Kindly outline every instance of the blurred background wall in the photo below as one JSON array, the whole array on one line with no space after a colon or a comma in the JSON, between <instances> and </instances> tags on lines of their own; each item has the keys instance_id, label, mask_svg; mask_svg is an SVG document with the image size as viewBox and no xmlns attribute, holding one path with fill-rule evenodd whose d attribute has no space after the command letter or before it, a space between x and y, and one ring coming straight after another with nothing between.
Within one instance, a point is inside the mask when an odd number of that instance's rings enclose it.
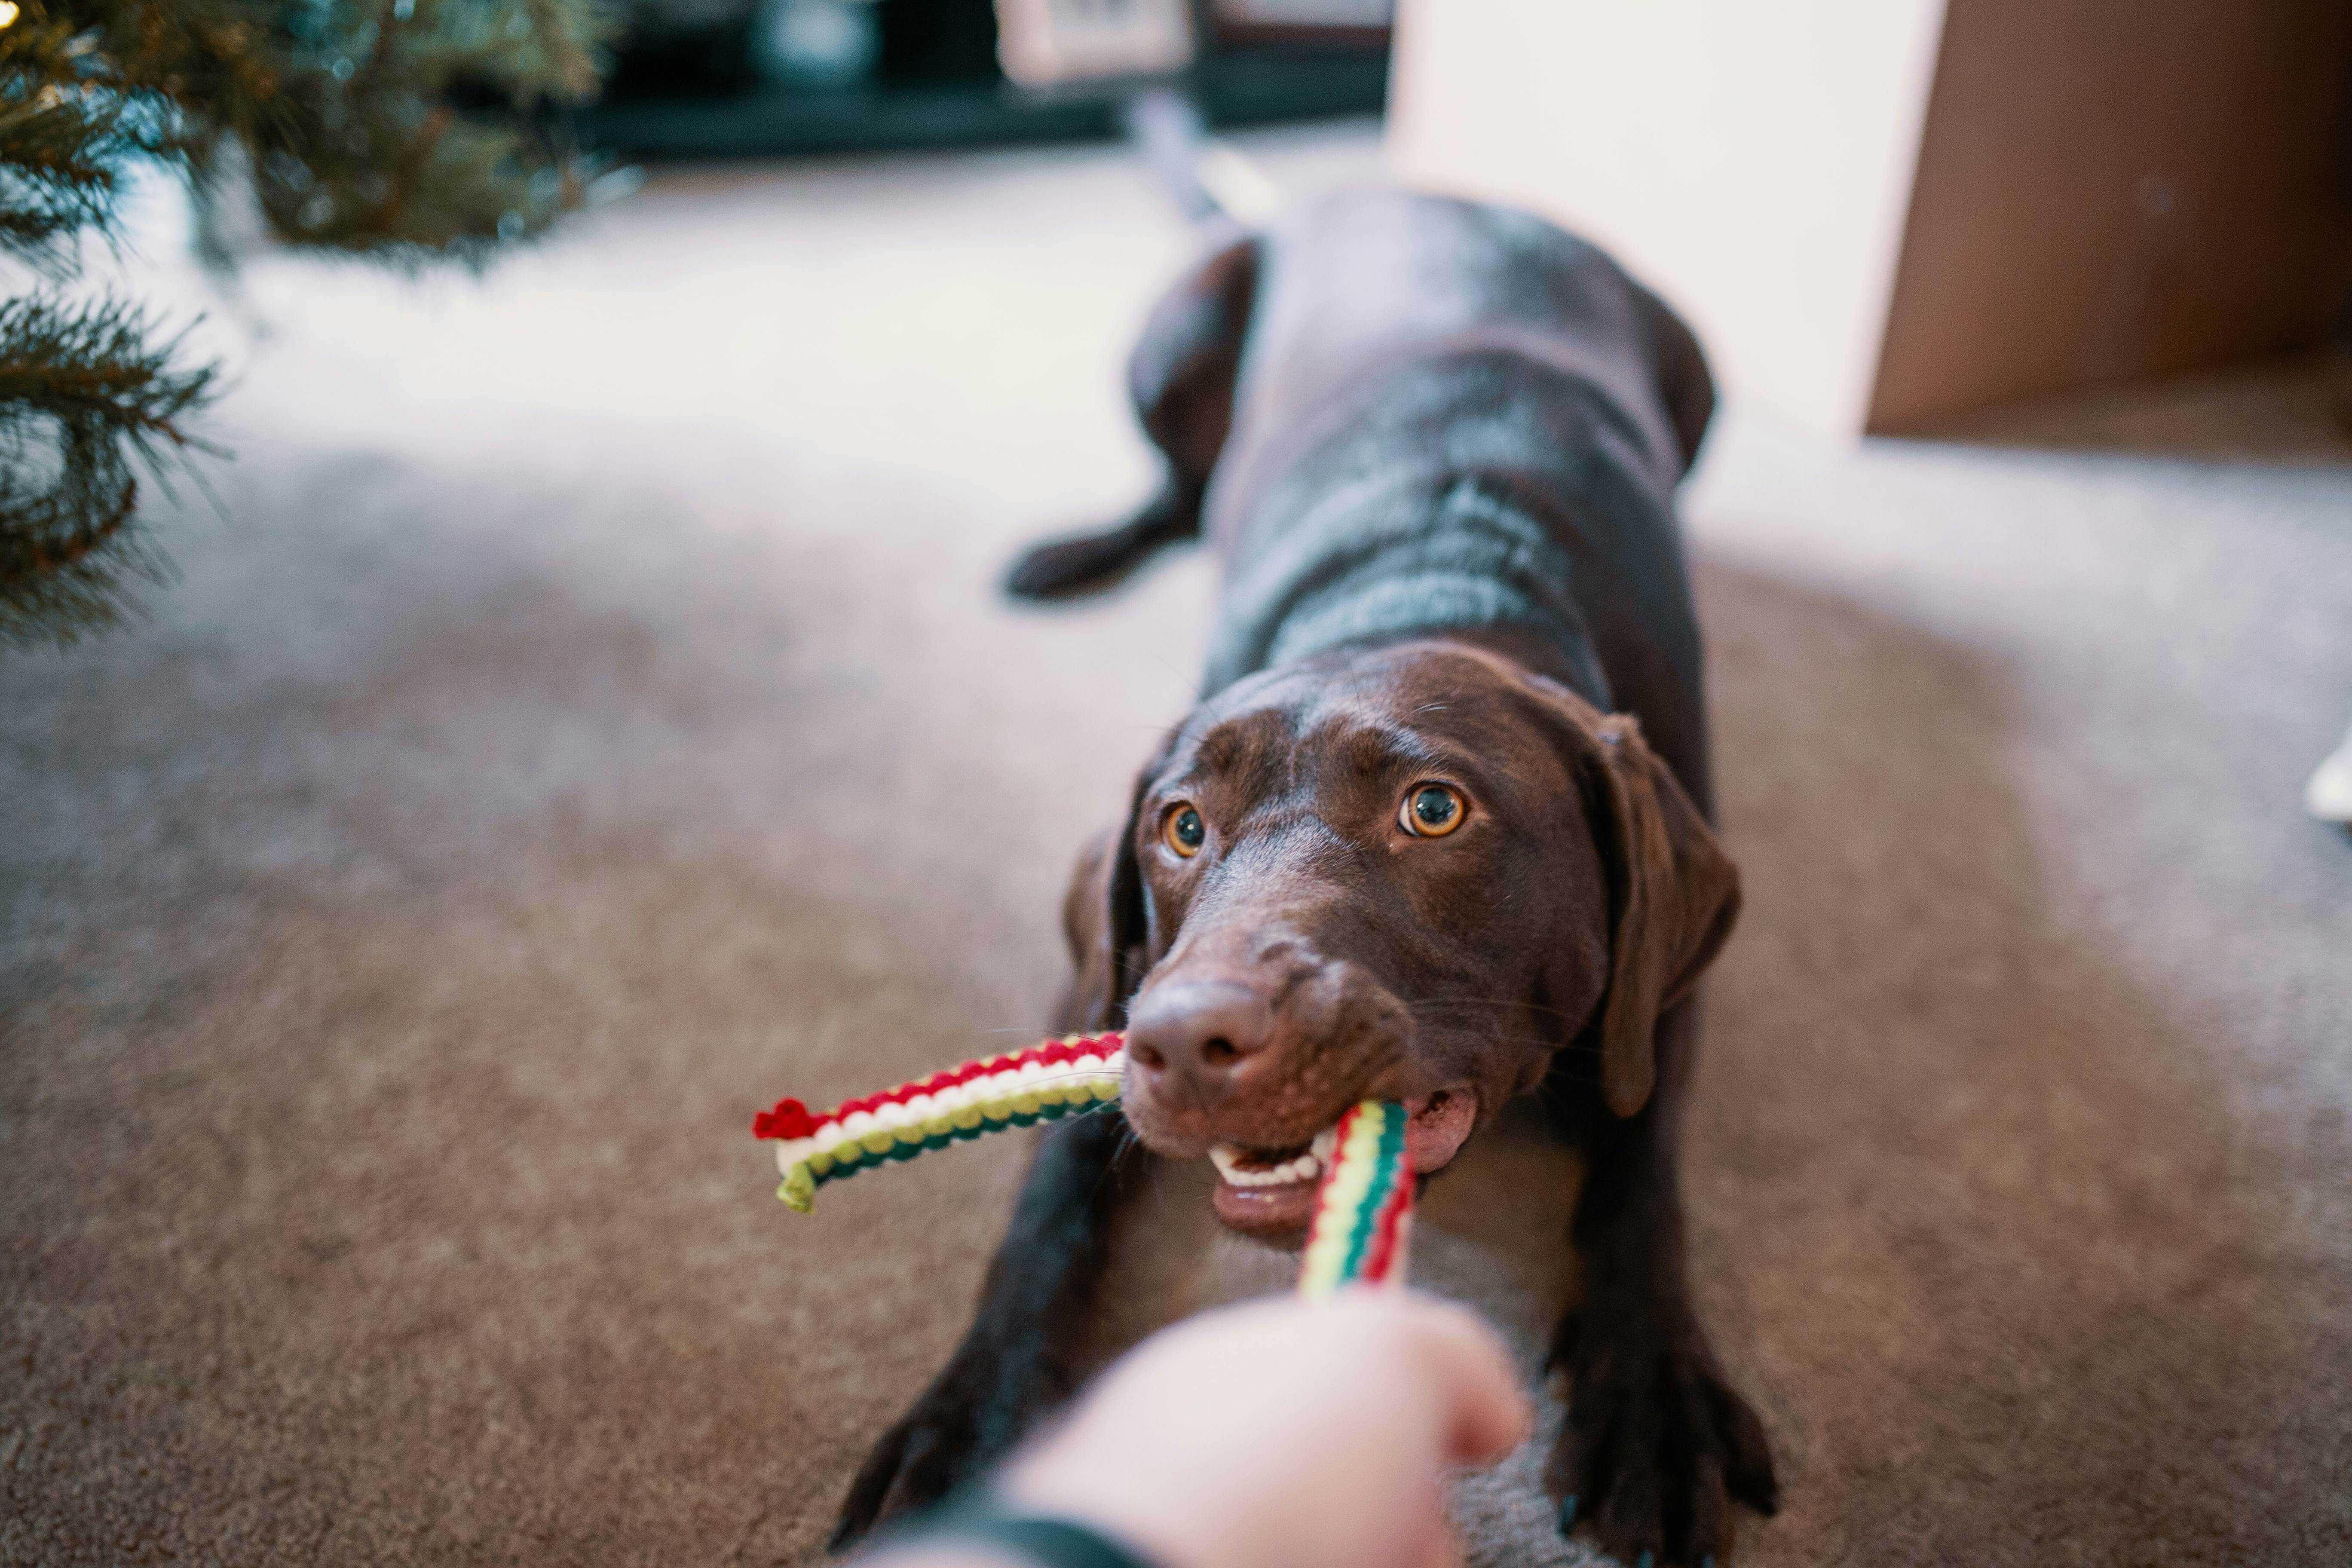
<instances>
[{"instance_id":1,"label":"blurred background wall","mask_svg":"<svg viewBox=\"0 0 2352 1568\"><path fill-rule=\"evenodd\" d=\"M2254 362L2338 357L2333 395L2352 416L2352 6L2336 0L626 0L625 32L604 100L578 116L583 139L624 156L664 160L1097 139L1122 134L1139 92L1173 87L1212 130L1387 110L1389 166L1410 184L1532 206L1592 236L1658 286L1692 319L1734 390L1822 432L1956 432L1995 408Z\"/></svg>"},{"instance_id":2,"label":"blurred background wall","mask_svg":"<svg viewBox=\"0 0 2352 1568\"><path fill-rule=\"evenodd\" d=\"M2352 6L2325 0L1793 0L1768 6L1706 0L1407 0L1401 17L1390 135L1396 166L1412 182L1525 203L1592 234L1649 276L1690 314L1734 386L1819 428L1918 432L1996 405L2339 345L2352 299Z\"/></svg>"},{"instance_id":3,"label":"blurred background wall","mask_svg":"<svg viewBox=\"0 0 2352 1568\"><path fill-rule=\"evenodd\" d=\"M1178 76L1212 124L1242 125L1378 111L1385 99L1391 0L625 0L624 40L603 102L581 117L579 130L591 142L642 157L713 157L1087 139L1116 133L1123 101L1144 81Z\"/></svg>"}]
</instances>

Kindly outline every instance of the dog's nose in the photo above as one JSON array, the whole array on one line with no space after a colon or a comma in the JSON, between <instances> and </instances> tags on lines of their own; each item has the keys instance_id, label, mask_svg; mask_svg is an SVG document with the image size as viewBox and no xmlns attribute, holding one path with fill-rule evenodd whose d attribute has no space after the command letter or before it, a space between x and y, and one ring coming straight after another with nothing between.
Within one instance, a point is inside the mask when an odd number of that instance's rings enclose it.
<instances>
[{"instance_id":1,"label":"dog's nose","mask_svg":"<svg viewBox=\"0 0 2352 1568\"><path fill-rule=\"evenodd\" d=\"M1254 987L1225 980L1177 981L1152 988L1138 997L1130 1012L1127 1035L1128 1052L1156 1089L1171 1088L1204 1107L1227 1093L1238 1070L1271 1043L1275 1030L1274 1010L1265 996Z\"/></svg>"}]
</instances>

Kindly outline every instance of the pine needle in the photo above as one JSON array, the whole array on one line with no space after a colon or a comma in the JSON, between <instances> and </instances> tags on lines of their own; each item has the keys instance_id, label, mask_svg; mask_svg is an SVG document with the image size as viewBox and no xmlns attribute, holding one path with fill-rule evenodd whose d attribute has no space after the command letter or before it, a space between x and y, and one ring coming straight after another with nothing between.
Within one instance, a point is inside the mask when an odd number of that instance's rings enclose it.
<instances>
[{"instance_id":1,"label":"pine needle","mask_svg":"<svg viewBox=\"0 0 2352 1568\"><path fill-rule=\"evenodd\" d=\"M178 338L158 343L142 310L114 298L91 303L37 296L0 303L0 642L22 646L45 642L69 643L79 630L119 622L128 606L131 583L166 581L169 564L144 536L135 517L141 474L163 481L196 457L217 452L186 428L214 385L215 367L180 368Z\"/></svg>"},{"instance_id":2,"label":"pine needle","mask_svg":"<svg viewBox=\"0 0 2352 1568\"><path fill-rule=\"evenodd\" d=\"M584 204L592 168L553 132L547 110L582 101L595 92L612 23L600 0L20 0L13 20L0 24L0 253L47 281L44 289L0 306L0 644L61 643L124 616L137 584L164 582L170 566L138 526L141 479L163 483L215 451L192 431L215 384L215 366L181 367L179 338L158 342L145 312L117 299L87 301L66 294L84 234L112 241L122 180L134 163L161 163L201 187L226 163L249 167L261 214L279 242L411 267L446 260L474 267Z\"/></svg>"}]
</instances>

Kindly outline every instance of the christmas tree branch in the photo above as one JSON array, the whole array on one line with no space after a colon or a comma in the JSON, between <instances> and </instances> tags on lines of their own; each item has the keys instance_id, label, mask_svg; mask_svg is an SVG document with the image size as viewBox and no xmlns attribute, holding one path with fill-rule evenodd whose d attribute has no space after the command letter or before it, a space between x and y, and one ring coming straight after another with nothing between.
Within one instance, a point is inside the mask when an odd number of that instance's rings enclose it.
<instances>
[{"instance_id":1,"label":"christmas tree branch","mask_svg":"<svg viewBox=\"0 0 2352 1568\"><path fill-rule=\"evenodd\" d=\"M412 265L446 258L478 266L497 246L540 231L583 201L586 172L578 157L546 135L534 110L583 100L595 91L609 21L601 0L9 0L0 22L0 253L60 284L73 273L79 234L113 237L121 175L136 161L162 163L204 187L228 163L248 168L260 212L281 242ZM214 387L214 369L180 367L178 340L155 344L147 317L132 307L44 292L0 305L0 644L69 640L78 629L120 619L133 582L160 580L169 568L136 526L141 478L164 482L207 450L189 428Z\"/></svg>"},{"instance_id":2,"label":"christmas tree branch","mask_svg":"<svg viewBox=\"0 0 2352 1568\"><path fill-rule=\"evenodd\" d=\"M54 278L71 269L58 242L84 227L110 233L120 170L126 158L142 150L125 126L125 104L112 95L88 90L81 78L90 51L89 39L66 22L20 16L15 25L0 30L0 248Z\"/></svg>"},{"instance_id":3,"label":"christmas tree branch","mask_svg":"<svg viewBox=\"0 0 2352 1568\"><path fill-rule=\"evenodd\" d=\"M185 423L207 400L215 375L213 367L180 368L177 338L157 344L142 310L117 300L88 303L33 296L0 303L0 643L69 642L77 629L120 620L132 580L162 581L169 568L135 525L140 471L161 480L212 447L189 433Z\"/></svg>"}]
</instances>

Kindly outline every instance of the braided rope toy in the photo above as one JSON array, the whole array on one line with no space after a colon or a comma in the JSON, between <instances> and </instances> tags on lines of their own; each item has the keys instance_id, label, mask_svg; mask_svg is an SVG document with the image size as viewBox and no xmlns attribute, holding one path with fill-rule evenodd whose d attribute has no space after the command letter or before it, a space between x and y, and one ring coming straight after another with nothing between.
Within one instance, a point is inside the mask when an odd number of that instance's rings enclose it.
<instances>
[{"instance_id":1,"label":"braided rope toy","mask_svg":"<svg viewBox=\"0 0 2352 1568\"><path fill-rule=\"evenodd\" d=\"M776 1143L780 1199L796 1213L810 1214L820 1185L992 1132L1098 1110L1118 1102L1126 1060L1121 1035L1065 1037L1012 1054L977 1060L818 1112L790 1098L754 1117L753 1136ZM1322 1173L1298 1283L1300 1294L1318 1299L1350 1282L1401 1282L1404 1272L1414 1184L1407 1144L1405 1107L1398 1103L1367 1100L1342 1115Z\"/></svg>"},{"instance_id":2,"label":"braided rope toy","mask_svg":"<svg viewBox=\"0 0 2352 1568\"><path fill-rule=\"evenodd\" d=\"M1407 1148L1405 1108L1399 1103L1368 1100L1350 1108L1338 1123L1336 1150L1319 1188L1297 1286L1300 1295L1319 1300L1351 1281L1402 1281L1410 1234L1414 1180Z\"/></svg>"}]
</instances>

